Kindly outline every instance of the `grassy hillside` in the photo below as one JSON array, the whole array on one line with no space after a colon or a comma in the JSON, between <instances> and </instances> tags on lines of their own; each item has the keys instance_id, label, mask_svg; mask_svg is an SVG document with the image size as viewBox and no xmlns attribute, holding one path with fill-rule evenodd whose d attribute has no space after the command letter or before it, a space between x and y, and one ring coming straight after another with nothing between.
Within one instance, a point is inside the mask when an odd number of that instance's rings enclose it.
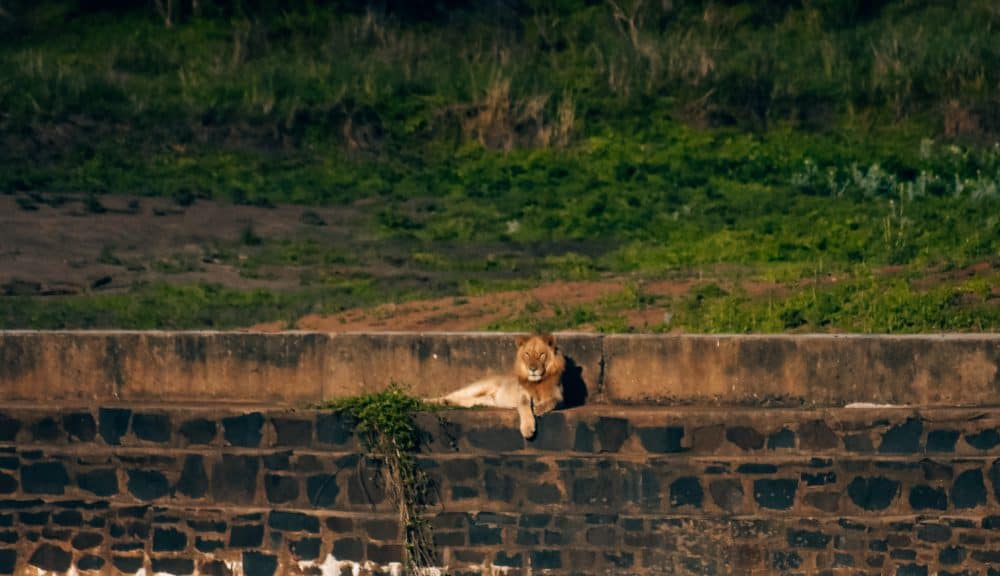
<instances>
[{"instance_id":1,"label":"grassy hillside","mask_svg":"<svg viewBox=\"0 0 1000 576\"><path fill-rule=\"evenodd\" d=\"M105 193L169 197L188 210L203 198L264 207L289 203L359 208L366 230L380 239L411 245L411 266L467 278L409 294L374 281L358 303L496 288L496 281L475 282L498 265L531 270L524 283L618 275L636 280L709 274L700 291L683 297L670 324L650 328L719 331L848 330L870 331L993 330L1000 328L997 269L1000 258L1000 10L989 0L963 2L826 0L803 2L555 2L335 3L201 2L174 2L170 20L145 1L131 7L82 1L7 5L0 27L0 192L17 196L23 209L71 197L98 208ZM337 307L336 289L321 282L289 293L253 295L223 287L139 285L123 294L0 298L0 326L199 326L279 319ZM546 321L557 327L635 328L616 321L622 309L651 303L625 297L618 303L558 314ZM469 247L500 244L527 255L539 245L566 246L537 257L532 265L469 258ZM774 282L783 289L763 300L742 291L733 276ZM265 264L284 264L270 247L288 238L260 238ZM947 274L984 261L988 272L971 279ZM530 328L529 312L497 328Z\"/></svg>"}]
</instances>

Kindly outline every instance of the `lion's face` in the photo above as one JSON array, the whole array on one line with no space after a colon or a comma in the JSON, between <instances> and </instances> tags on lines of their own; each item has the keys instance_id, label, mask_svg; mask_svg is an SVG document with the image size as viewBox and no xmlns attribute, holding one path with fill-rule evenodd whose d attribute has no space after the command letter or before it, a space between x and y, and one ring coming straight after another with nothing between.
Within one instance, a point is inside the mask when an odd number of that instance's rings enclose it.
<instances>
[{"instance_id":1,"label":"lion's face","mask_svg":"<svg viewBox=\"0 0 1000 576\"><path fill-rule=\"evenodd\" d=\"M526 337L516 337L515 342L517 346L517 359L515 363L515 372L531 382L540 382L552 366L556 356L554 348L555 340L551 333Z\"/></svg>"}]
</instances>

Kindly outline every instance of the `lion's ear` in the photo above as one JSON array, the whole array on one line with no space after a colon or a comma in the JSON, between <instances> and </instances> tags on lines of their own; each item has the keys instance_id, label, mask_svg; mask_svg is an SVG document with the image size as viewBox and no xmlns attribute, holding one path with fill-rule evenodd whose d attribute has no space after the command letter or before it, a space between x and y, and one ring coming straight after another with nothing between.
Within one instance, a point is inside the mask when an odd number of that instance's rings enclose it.
<instances>
[{"instance_id":1,"label":"lion's ear","mask_svg":"<svg viewBox=\"0 0 1000 576\"><path fill-rule=\"evenodd\" d=\"M518 335L514 339L516 347L519 348L525 344L530 338L531 337Z\"/></svg>"},{"instance_id":2,"label":"lion's ear","mask_svg":"<svg viewBox=\"0 0 1000 576\"><path fill-rule=\"evenodd\" d=\"M543 333L545 334L540 334L540 338L551 348L555 348L556 341L554 335L550 333Z\"/></svg>"}]
</instances>

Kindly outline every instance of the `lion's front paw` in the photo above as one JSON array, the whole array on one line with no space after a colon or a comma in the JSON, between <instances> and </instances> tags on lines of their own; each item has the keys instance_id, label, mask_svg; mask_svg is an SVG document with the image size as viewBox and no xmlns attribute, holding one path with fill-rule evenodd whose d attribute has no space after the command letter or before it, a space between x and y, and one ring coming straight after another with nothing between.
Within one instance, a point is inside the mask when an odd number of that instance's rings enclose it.
<instances>
[{"instance_id":1,"label":"lion's front paw","mask_svg":"<svg viewBox=\"0 0 1000 576\"><path fill-rule=\"evenodd\" d=\"M520 427L520 431L522 435L525 439L529 439L535 434L536 428L534 420L522 420Z\"/></svg>"},{"instance_id":2,"label":"lion's front paw","mask_svg":"<svg viewBox=\"0 0 1000 576\"><path fill-rule=\"evenodd\" d=\"M550 399L534 404L533 408L535 415L542 415L547 413L555 409L557 405L558 401L554 399Z\"/></svg>"}]
</instances>

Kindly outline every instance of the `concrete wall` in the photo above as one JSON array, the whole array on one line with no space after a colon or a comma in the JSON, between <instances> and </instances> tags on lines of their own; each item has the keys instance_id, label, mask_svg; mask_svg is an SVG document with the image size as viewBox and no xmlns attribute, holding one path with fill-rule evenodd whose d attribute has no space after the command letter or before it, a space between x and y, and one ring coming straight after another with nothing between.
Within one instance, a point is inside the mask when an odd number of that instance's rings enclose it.
<instances>
[{"instance_id":1,"label":"concrete wall","mask_svg":"<svg viewBox=\"0 0 1000 576\"><path fill-rule=\"evenodd\" d=\"M594 406L550 414L540 419L538 436L528 443L517 434L514 411L453 411L419 416L422 440L418 462L434 483L428 510L441 564L455 574L775 574L1000 574L1000 409L836 409L662 408ZM0 406L0 574L82 573L145 574L349 574L356 565L386 575L403 556L401 527L386 494L378 466L344 418L325 411L78 403L59 406Z\"/></svg>"},{"instance_id":2,"label":"concrete wall","mask_svg":"<svg viewBox=\"0 0 1000 576\"><path fill-rule=\"evenodd\" d=\"M0 400L11 401L246 402L297 406L383 388L393 382L405 384L418 396L436 396L484 376L509 371L514 352L512 337L504 334L332 333L137 332L0 332ZM558 334L559 345L571 361L569 385L589 403L643 404L698 403L835 406L855 402L919 405L997 405L1000 399L1000 335L898 336L685 336Z\"/></svg>"}]
</instances>

